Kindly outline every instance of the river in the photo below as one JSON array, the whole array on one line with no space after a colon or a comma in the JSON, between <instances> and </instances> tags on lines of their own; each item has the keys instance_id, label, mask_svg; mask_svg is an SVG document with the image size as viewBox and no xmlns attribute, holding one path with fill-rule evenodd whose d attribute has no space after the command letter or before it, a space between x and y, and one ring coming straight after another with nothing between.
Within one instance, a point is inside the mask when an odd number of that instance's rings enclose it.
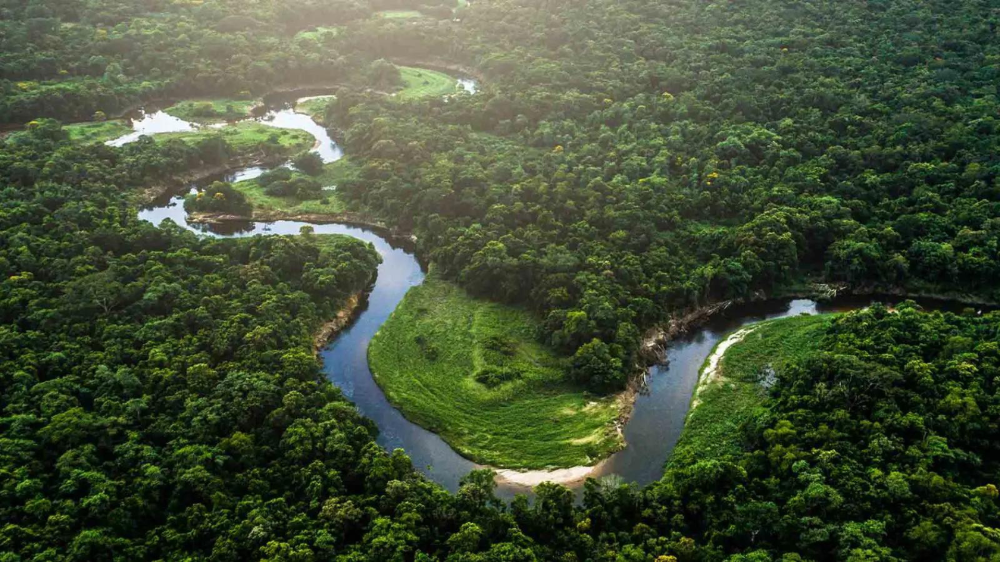
<instances>
[{"instance_id":1,"label":"river","mask_svg":"<svg viewBox=\"0 0 1000 562\"><path fill-rule=\"evenodd\" d=\"M425 273L410 248L401 246L370 230L341 224L313 224L297 221L228 223L216 227L189 223L183 207L183 195L176 195L140 211L139 218L158 224L165 219L204 235L225 237L299 233L301 227L311 226L317 234L342 234L372 243L383 259L367 303L354 322L321 351L324 373L364 415L374 421L379 429L378 443L387 449L404 448L418 470L450 490L456 490L463 475L480 466L459 455L437 435L409 421L391 405L373 379L367 360L367 348L371 339L411 287L421 284ZM872 298L841 298L825 304L803 299L767 302L731 308L689 334L670 343L664 364L650 367L645 391L637 396L631 418L623 430L627 446L595 467L589 476L598 477L614 475L623 481L646 485L660 478L667 458L680 437L701 366L713 347L728 333L744 325L763 320L803 314L849 310L868 305ZM343 156L324 128L289 107L274 108L259 120L277 127L303 129L317 137L316 152L328 163ZM507 499L518 493L529 493L531 488L500 480L497 494ZM253 167L230 172L222 180L238 181L258 176L265 169ZM155 130L147 119L135 122L137 132ZM133 133L109 143L119 145L139 137ZM175 127L193 126L172 119L163 121ZM579 494L582 482L567 484Z\"/></svg>"}]
</instances>

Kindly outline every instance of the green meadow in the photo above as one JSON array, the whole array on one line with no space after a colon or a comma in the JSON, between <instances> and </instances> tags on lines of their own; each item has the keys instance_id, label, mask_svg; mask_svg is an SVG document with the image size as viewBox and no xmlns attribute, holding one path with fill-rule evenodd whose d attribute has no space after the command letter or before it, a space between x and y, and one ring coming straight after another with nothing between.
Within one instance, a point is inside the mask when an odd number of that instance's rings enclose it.
<instances>
[{"instance_id":1,"label":"green meadow","mask_svg":"<svg viewBox=\"0 0 1000 562\"><path fill-rule=\"evenodd\" d=\"M327 107L334 97L333 95L316 97L296 104L295 111L305 114L318 123L322 125L324 121Z\"/></svg>"},{"instance_id":2,"label":"green meadow","mask_svg":"<svg viewBox=\"0 0 1000 562\"><path fill-rule=\"evenodd\" d=\"M394 94L397 99L406 100L448 95L456 92L458 88L458 82L454 77L441 72L420 68L401 66L399 68L404 85L403 89Z\"/></svg>"},{"instance_id":3,"label":"green meadow","mask_svg":"<svg viewBox=\"0 0 1000 562\"><path fill-rule=\"evenodd\" d=\"M263 143L276 143L285 151L290 154L309 149L315 144L316 140L311 134L301 130L283 129L273 127L253 121L248 121L217 129L202 129L186 132L163 133L155 135L154 139L161 142L171 139L178 139L188 143L194 143L213 136L220 135L236 150L240 152L249 150Z\"/></svg>"},{"instance_id":4,"label":"green meadow","mask_svg":"<svg viewBox=\"0 0 1000 562\"><path fill-rule=\"evenodd\" d=\"M442 436L456 450L475 461L498 467L535 469L593 464L621 447L614 423L620 410L616 398L591 395L565 379L568 359L535 340L539 321L526 310L474 298L432 271L422 285L413 287L373 339L368 351L372 373L390 401L409 419Z\"/></svg>"},{"instance_id":5,"label":"green meadow","mask_svg":"<svg viewBox=\"0 0 1000 562\"><path fill-rule=\"evenodd\" d=\"M62 129L68 133L70 140L81 143L91 143L104 142L124 135L130 133L132 129L123 121L117 120L100 121L77 123L64 125Z\"/></svg>"}]
</instances>

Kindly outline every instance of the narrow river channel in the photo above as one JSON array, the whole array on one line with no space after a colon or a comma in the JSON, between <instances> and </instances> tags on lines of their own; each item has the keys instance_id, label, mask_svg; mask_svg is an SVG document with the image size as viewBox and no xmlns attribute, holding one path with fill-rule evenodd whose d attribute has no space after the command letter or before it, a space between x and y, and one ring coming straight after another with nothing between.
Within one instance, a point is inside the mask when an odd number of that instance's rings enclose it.
<instances>
[{"instance_id":1,"label":"narrow river channel","mask_svg":"<svg viewBox=\"0 0 1000 562\"><path fill-rule=\"evenodd\" d=\"M340 224L314 224L296 221L229 223L223 226L210 226L188 223L181 193L140 211L139 218L157 224L168 218L179 225L206 236L233 237L282 234L296 235L302 226L311 226L317 234L342 234L372 243L383 259L366 306L353 323L321 351L324 373L364 415L375 422L379 430L378 443L387 449L404 448L416 468L451 491L457 490L461 477L479 466L458 454L437 435L407 420L391 405L373 379L367 360L367 345L410 288L423 282L424 272L411 249L396 245L372 230ZM728 333L744 325L763 320L803 314L849 310L869 305L871 298L844 298L821 304L811 300L775 301L731 308L688 335L672 342L667 352L667 362L650 368L646 391L637 397L632 417L624 430L627 447L599 464L590 475L596 477L614 475L624 481L645 485L661 477L664 465L681 434L700 368L715 345ZM301 128L317 138L316 152L328 163L343 156L324 128L290 107L273 109L260 120L280 128ZM155 112L134 123L142 133L195 126ZM221 179L237 182L259 176L265 169L255 167L232 171ZM530 493L529 488L504 482L499 484L498 495L507 499L518 493ZM134 132L108 144L122 145L139 137ZM569 484L579 492L583 483ZM941 303L928 303L928 307L941 308ZM192 185L191 191L202 186Z\"/></svg>"}]
</instances>

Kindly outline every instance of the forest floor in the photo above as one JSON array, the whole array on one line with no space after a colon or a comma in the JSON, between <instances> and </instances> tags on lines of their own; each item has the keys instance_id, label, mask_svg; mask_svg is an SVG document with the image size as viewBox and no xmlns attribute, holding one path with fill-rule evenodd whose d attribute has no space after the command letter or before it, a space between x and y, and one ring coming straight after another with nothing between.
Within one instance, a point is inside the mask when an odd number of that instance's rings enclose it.
<instances>
[{"instance_id":1,"label":"forest floor","mask_svg":"<svg viewBox=\"0 0 1000 562\"><path fill-rule=\"evenodd\" d=\"M524 469L560 468L591 465L622 447L622 441L614 426L620 409L615 396L593 396L565 379L568 359L535 340L538 320L522 309L473 298L432 271L423 284L411 290L372 340L368 352L372 373L389 400L409 419L442 436L456 450L475 461L497 467Z\"/></svg>"},{"instance_id":2,"label":"forest floor","mask_svg":"<svg viewBox=\"0 0 1000 562\"><path fill-rule=\"evenodd\" d=\"M741 428L753 418L766 399L768 386L786 366L807 356L818 348L822 334L837 315L833 314L798 316L771 320L743 327L722 339L705 361L680 440L672 452L668 464L683 465L691 462L722 458L741 451Z\"/></svg>"}]
</instances>

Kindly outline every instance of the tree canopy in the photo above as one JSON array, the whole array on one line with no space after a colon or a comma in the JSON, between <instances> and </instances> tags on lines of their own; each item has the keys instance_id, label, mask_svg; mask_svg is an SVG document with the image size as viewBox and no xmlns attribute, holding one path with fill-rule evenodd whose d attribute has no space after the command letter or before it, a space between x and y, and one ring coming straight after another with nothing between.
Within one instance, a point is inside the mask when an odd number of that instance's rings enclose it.
<instances>
[{"instance_id":1,"label":"tree canopy","mask_svg":"<svg viewBox=\"0 0 1000 562\"><path fill-rule=\"evenodd\" d=\"M99 120L160 97L257 96L278 86L345 84L324 115L360 172L338 186L338 197L416 235L419 252L444 275L479 296L527 305L545 321L539 337L573 356L572 375L602 392L620 389L636 366L641 333L681 311L726 299L759 297L813 280L913 292L960 293L996 301L1000 223L997 77L1000 70L999 14L990 0L869 0L865 2L639 0L477 0L454 18L368 18L377 8L420 8L424 3L58 0L0 3L0 122L26 125L3 139L0 155L0 554L4 560L339 560L564 561L974 560L999 558L997 374L1000 315L923 313L908 305L847 314L824 331L818 352L785 369L759 413L740 432L740 448L724 458L672 464L660 481L644 489L610 480L588 482L580 505L569 489L548 483L506 505L494 498L493 474L473 471L454 495L417 474L403 451L386 452L374 441L376 430L319 372L311 337L348 297L370 286L379 256L361 241L310 236L205 240L172 224L150 225L136 219L135 193L176 173L232 156L224 143L141 140L121 148L74 143L54 119ZM470 70L483 81L477 94L400 100L381 89L398 85L398 65L416 60ZM201 205L245 212L247 204L221 183ZM274 179L278 189L313 196L314 184Z\"/></svg>"}]
</instances>

